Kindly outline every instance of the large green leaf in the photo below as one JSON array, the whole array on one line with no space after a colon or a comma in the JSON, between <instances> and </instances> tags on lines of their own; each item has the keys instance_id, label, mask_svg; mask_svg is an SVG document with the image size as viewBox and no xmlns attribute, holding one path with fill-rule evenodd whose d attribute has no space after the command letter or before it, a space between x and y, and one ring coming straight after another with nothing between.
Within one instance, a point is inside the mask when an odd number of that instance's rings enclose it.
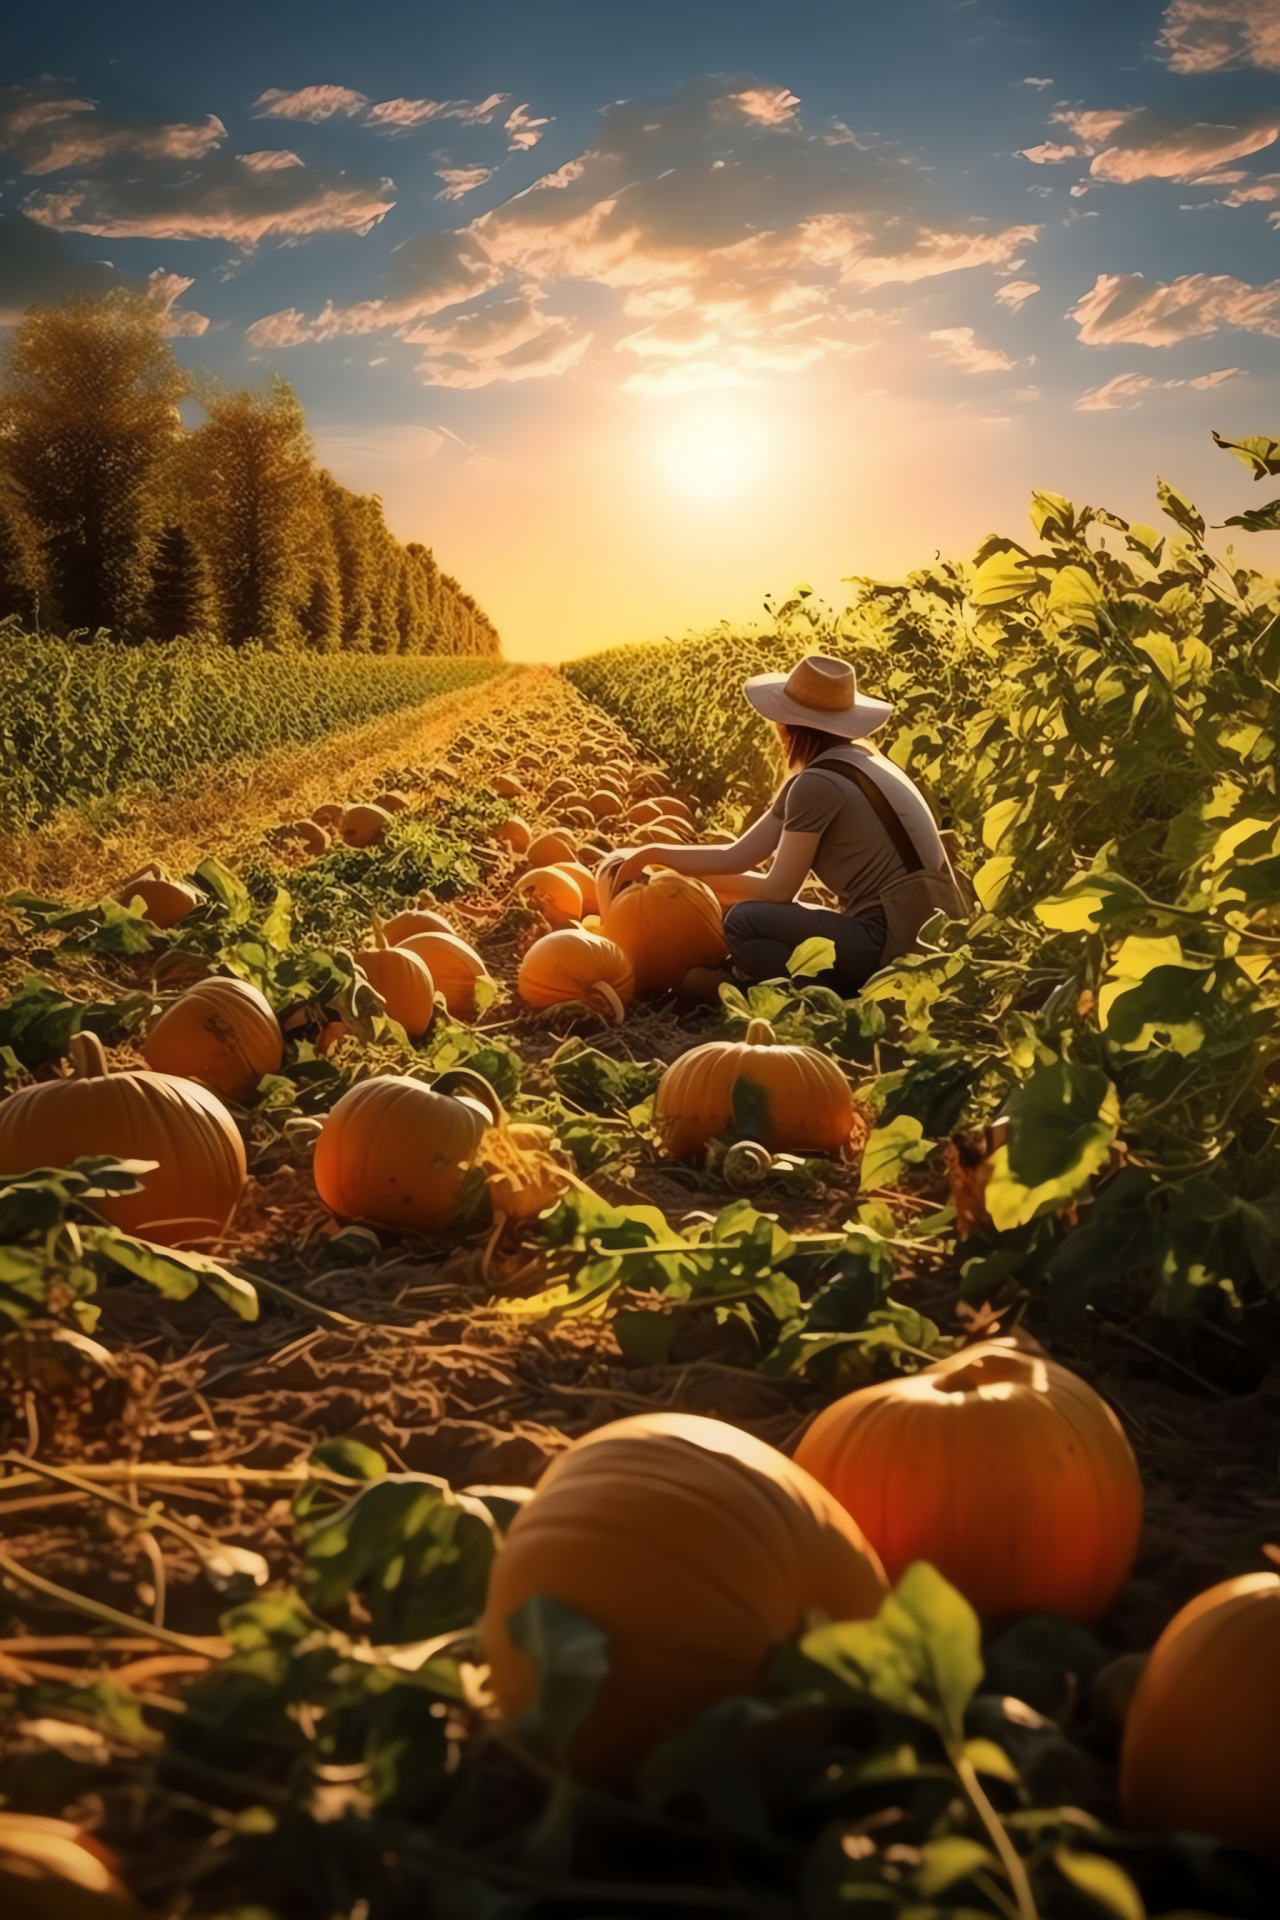
<instances>
[{"instance_id":1,"label":"large green leaf","mask_svg":"<svg viewBox=\"0 0 1280 1920\"><path fill-rule=\"evenodd\" d=\"M1042 1065L1008 1102L1005 1112L1009 1140L992 1155L991 1172L984 1198L994 1224L1004 1232L1074 1199L1106 1161L1119 1126L1120 1110L1115 1088L1101 1069L1060 1060Z\"/></svg>"},{"instance_id":2,"label":"large green leaf","mask_svg":"<svg viewBox=\"0 0 1280 1920\"><path fill-rule=\"evenodd\" d=\"M525 1601L505 1622L513 1644L528 1655L538 1675L537 1693L518 1723L519 1734L531 1747L561 1753L589 1715L608 1669L609 1636L588 1619L554 1598L536 1595Z\"/></svg>"},{"instance_id":3,"label":"large green leaf","mask_svg":"<svg viewBox=\"0 0 1280 1920\"><path fill-rule=\"evenodd\" d=\"M873 1620L841 1622L815 1629L802 1638L799 1649L806 1660L825 1670L852 1692L865 1694L893 1710L931 1723L949 1742L962 1740L964 1712L983 1678L979 1622L968 1602L931 1565L918 1561L908 1568Z\"/></svg>"},{"instance_id":4,"label":"large green leaf","mask_svg":"<svg viewBox=\"0 0 1280 1920\"><path fill-rule=\"evenodd\" d=\"M481 1502L454 1495L445 1482L420 1475L397 1474L374 1478L335 1514L319 1523L307 1538L304 1556L304 1589L311 1604L322 1613L336 1606L354 1589L362 1594L372 1616L372 1632L381 1643L422 1641L473 1622L482 1610L496 1541L493 1520Z\"/></svg>"}]
</instances>

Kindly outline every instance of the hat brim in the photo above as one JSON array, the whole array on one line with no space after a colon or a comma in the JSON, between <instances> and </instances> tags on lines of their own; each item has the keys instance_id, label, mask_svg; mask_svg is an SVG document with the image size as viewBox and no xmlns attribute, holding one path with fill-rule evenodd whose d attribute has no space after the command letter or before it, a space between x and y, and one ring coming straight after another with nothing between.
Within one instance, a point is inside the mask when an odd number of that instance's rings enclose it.
<instances>
[{"instance_id":1,"label":"hat brim","mask_svg":"<svg viewBox=\"0 0 1280 1920\"><path fill-rule=\"evenodd\" d=\"M744 684L744 697L764 718L786 725L821 730L848 739L858 739L869 735L883 726L893 712L893 703L857 693L851 706L834 711L826 711L802 705L789 698L785 690L788 675L772 672L752 676Z\"/></svg>"}]
</instances>

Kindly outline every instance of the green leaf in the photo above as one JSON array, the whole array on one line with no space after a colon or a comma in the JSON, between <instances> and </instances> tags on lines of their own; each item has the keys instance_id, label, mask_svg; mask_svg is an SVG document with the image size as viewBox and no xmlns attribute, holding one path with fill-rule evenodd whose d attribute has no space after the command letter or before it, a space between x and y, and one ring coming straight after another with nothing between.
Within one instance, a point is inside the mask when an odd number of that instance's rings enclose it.
<instances>
[{"instance_id":1,"label":"green leaf","mask_svg":"<svg viewBox=\"0 0 1280 1920\"><path fill-rule=\"evenodd\" d=\"M304 1589L310 1602L319 1612L334 1608L354 1589L363 1595L372 1617L372 1633L380 1643L420 1641L472 1623L482 1611L496 1537L492 1518L480 1502L454 1495L446 1483L424 1475L398 1474L377 1477L310 1533L304 1551Z\"/></svg>"},{"instance_id":2,"label":"green leaf","mask_svg":"<svg viewBox=\"0 0 1280 1920\"><path fill-rule=\"evenodd\" d=\"M1280 497L1259 508L1244 510L1242 513L1228 517L1223 524L1227 526L1235 526L1251 532L1280 530Z\"/></svg>"},{"instance_id":3,"label":"green leaf","mask_svg":"<svg viewBox=\"0 0 1280 1920\"><path fill-rule=\"evenodd\" d=\"M241 1319L252 1322L258 1318L259 1303L256 1289L213 1258L196 1252L161 1247L110 1228L86 1229L84 1240L112 1265L148 1282L169 1298L187 1299L200 1283L206 1284Z\"/></svg>"},{"instance_id":4,"label":"green leaf","mask_svg":"<svg viewBox=\"0 0 1280 1920\"><path fill-rule=\"evenodd\" d=\"M562 1752L589 1715L608 1669L609 1636L588 1619L553 1597L534 1595L512 1613L505 1624L512 1643L530 1657L539 1678L537 1695L518 1723L517 1732L533 1748L554 1753Z\"/></svg>"},{"instance_id":5,"label":"green leaf","mask_svg":"<svg viewBox=\"0 0 1280 1920\"><path fill-rule=\"evenodd\" d=\"M892 1186L907 1166L917 1164L924 1160L936 1145L936 1141L924 1137L922 1123L913 1116L905 1113L871 1132L864 1149L860 1172L860 1191L875 1191Z\"/></svg>"},{"instance_id":6,"label":"green leaf","mask_svg":"<svg viewBox=\"0 0 1280 1920\"><path fill-rule=\"evenodd\" d=\"M1237 441L1220 435L1215 431L1211 436L1219 448L1230 452L1250 468L1256 481L1280 473L1280 441L1266 435L1251 436Z\"/></svg>"},{"instance_id":7,"label":"green leaf","mask_svg":"<svg viewBox=\"0 0 1280 1920\"><path fill-rule=\"evenodd\" d=\"M829 939L814 936L804 941L793 950L786 963L787 973L794 978L802 976L817 976L832 970L836 963L836 952L834 942Z\"/></svg>"},{"instance_id":8,"label":"green leaf","mask_svg":"<svg viewBox=\"0 0 1280 1920\"><path fill-rule=\"evenodd\" d=\"M1025 556L1012 552L1001 551L991 555L978 568L969 592L970 604L979 609L1000 607L1025 598L1043 584L1033 564Z\"/></svg>"},{"instance_id":9,"label":"green leaf","mask_svg":"<svg viewBox=\"0 0 1280 1920\"><path fill-rule=\"evenodd\" d=\"M927 1843L923 1849L921 1862L913 1877L913 1890L924 1900L932 1900L958 1882L980 1872L993 1872L1000 1877L1002 1870L998 1858L986 1847L961 1835L949 1835Z\"/></svg>"},{"instance_id":10,"label":"green leaf","mask_svg":"<svg viewBox=\"0 0 1280 1920\"><path fill-rule=\"evenodd\" d=\"M193 878L208 892L212 894L226 910L229 926L236 927L246 925L253 917L254 908L250 894L240 878L214 857L207 857L196 867Z\"/></svg>"},{"instance_id":11,"label":"green leaf","mask_svg":"<svg viewBox=\"0 0 1280 1920\"><path fill-rule=\"evenodd\" d=\"M1081 1852L1060 1844L1053 1849L1053 1861L1065 1879L1120 1920L1146 1920L1146 1908L1137 1887L1119 1864L1099 1854Z\"/></svg>"},{"instance_id":12,"label":"green leaf","mask_svg":"<svg viewBox=\"0 0 1280 1920\"><path fill-rule=\"evenodd\" d=\"M930 1723L951 1743L963 1740L963 1713L983 1678L978 1619L968 1602L929 1564L916 1561L906 1571L873 1620L840 1622L805 1634L799 1648L807 1660L831 1673L849 1690L868 1695L895 1711Z\"/></svg>"},{"instance_id":13,"label":"green leaf","mask_svg":"<svg viewBox=\"0 0 1280 1920\"><path fill-rule=\"evenodd\" d=\"M1157 480L1157 497L1164 512L1198 545L1202 544L1205 531L1205 521L1188 497L1162 478Z\"/></svg>"}]
</instances>

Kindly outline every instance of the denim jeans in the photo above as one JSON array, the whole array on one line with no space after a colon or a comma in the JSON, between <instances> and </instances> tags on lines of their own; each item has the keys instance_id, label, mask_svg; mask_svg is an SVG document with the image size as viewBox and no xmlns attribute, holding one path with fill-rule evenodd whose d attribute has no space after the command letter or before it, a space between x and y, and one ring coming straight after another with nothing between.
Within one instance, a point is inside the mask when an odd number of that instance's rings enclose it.
<instances>
[{"instance_id":1,"label":"denim jeans","mask_svg":"<svg viewBox=\"0 0 1280 1920\"><path fill-rule=\"evenodd\" d=\"M811 937L830 939L835 947L835 966L814 977L818 983L848 997L859 990L877 969L886 931L885 913L878 906L856 916L791 902L741 901L728 909L724 918L725 936L736 964L753 979L785 978L787 960L796 948Z\"/></svg>"}]
</instances>

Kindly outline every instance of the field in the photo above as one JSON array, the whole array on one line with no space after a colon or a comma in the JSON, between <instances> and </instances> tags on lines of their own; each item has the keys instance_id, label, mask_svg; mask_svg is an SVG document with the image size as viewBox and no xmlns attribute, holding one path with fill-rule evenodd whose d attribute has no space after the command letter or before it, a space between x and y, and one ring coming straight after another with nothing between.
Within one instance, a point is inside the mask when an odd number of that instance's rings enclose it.
<instances>
[{"instance_id":1,"label":"field","mask_svg":"<svg viewBox=\"0 0 1280 1920\"><path fill-rule=\"evenodd\" d=\"M235 1112L251 1175L229 1231L195 1258L149 1252L102 1225L91 1205L128 1170L50 1171L0 1190L0 1323L8 1381L0 1488L0 1790L6 1808L91 1824L145 1914L255 1920L732 1913L788 1920L858 1911L1055 1920L1202 1914L1260 1920L1276 1911L1276 1867L1255 1854L1120 1821L1117 1751L1137 1664L1178 1608L1217 1580L1269 1568L1280 1533L1280 1229L1276 1085L1280 872L1274 781L1280 582L1211 561L1195 509L1166 488L1169 536L1036 495L1033 543L990 542L974 562L863 589L840 620L798 596L763 639L727 633L418 691L393 713L357 691L333 696L342 726L240 738L221 769L143 770L162 792L107 782L5 846L0 915L0 1067L6 1092L56 1077L74 1034L98 1035L114 1069L136 1068L158 1008L209 969L258 984L288 1036L282 1063ZM858 1386L908 1377L996 1334L1082 1374L1118 1417L1141 1468L1146 1514L1135 1567L1096 1618L979 1619L954 1586L917 1568L873 1622L821 1625L648 1759L635 1785L575 1779L562 1762L609 1666L605 1635L554 1600L528 1618L541 1687L517 1723L496 1717L476 1627L496 1546L545 1468L603 1423L656 1409L715 1417L789 1454L825 1405ZM578 1003L535 1011L514 990L520 961L548 926L500 829L513 809L536 831L562 822L565 778L683 800L704 830L736 826L776 778L741 705L741 679L816 648L844 653L897 708L883 744L927 786L976 884L981 907L847 1004L797 973L701 1009L642 994L619 1023ZM552 1203L522 1219L473 1184L459 1225L404 1237L335 1218L316 1192L314 1142L337 1099L378 1073L435 1075L478 1072L517 1124L538 1128ZM840 1064L855 1113L844 1150L732 1159L726 1138L683 1161L665 1152L652 1104L662 1071L698 1043L742 1036L751 1017ZM356 966L372 923L426 894L483 957L497 990L411 1044ZM404 803L377 844L307 853L279 829L324 801L366 801L391 788ZM192 880L197 904L166 931L110 897L149 858ZM124 1920L106 1882L84 1919ZM643 1604L678 1637L660 1584Z\"/></svg>"}]
</instances>

